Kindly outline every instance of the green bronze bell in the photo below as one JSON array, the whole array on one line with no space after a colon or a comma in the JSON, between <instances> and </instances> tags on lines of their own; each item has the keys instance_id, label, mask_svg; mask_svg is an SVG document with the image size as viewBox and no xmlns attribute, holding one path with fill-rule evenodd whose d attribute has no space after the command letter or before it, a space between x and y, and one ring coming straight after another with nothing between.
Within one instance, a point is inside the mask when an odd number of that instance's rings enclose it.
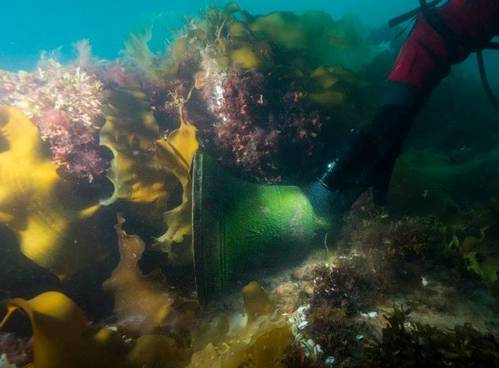
<instances>
[{"instance_id":1,"label":"green bronze bell","mask_svg":"<svg viewBox=\"0 0 499 368\"><path fill-rule=\"evenodd\" d=\"M196 287L199 299L203 302L207 302L220 296L254 278L257 272L273 268L304 255L325 232L328 226L325 221L317 216L307 198L297 186L260 185L244 181L230 175L212 158L205 154L198 154L194 161L193 172L193 246Z\"/></svg>"}]
</instances>

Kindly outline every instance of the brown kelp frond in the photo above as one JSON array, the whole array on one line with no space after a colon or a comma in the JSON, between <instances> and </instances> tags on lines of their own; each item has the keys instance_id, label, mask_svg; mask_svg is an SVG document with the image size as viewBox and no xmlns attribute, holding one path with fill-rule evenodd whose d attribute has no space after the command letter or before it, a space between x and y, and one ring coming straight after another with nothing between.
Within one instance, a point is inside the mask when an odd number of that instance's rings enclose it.
<instances>
[{"instance_id":1,"label":"brown kelp frond","mask_svg":"<svg viewBox=\"0 0 499 368\"><path fill-rule=\"evenodd\" d=\"M273 307L262 288L257 283L251 283L243 289L247 323L242 325L239 329L233 330L232 334L225 337L220 344L214 345L210 343L202 350L193 354L189 368L221 367L234 368L248 366L263 368L285 368L284 355L290 348L294 340L291 327L284 318L273 315Z\"/></svg>"},{"instance_id":2,"label":"brown kelp frond","mask_svg":"<svg viewBox=\"0 0 499 368\"><path fill-rule=\"evenodd\" d=\"M70 182L64 180L58 175L56 166L46 154L36 126L21 112L13 108L0 107L0 132L8 144L8 149L0 154L0 171L2 178L0 185L0 221L10 227L18 237L21 251L27 257L61 277L69 276L91 260L95 260L95 254L101 252L106 253L99 242L87 235L86 239L70 235L71 227L77 223L83 227L81 220L91 217L99 210L99 204L79 197ZM74 249L74 244L81 241L81 246Z\"/></svg>"},{"instance_id":3,"label":"brown kelp frond","mask_svg":"<svg viewBox=\"0 0 499 368\"><path fill-rule=\"evenodd\" d=\"M144 335L137 338L124 336L116 332L114 328L97 328L89 324L82 312L75 303L63 294L54 292L44 293L31 300L17 299L11 300L9 306L11 313L5 317L0 327L9 320L16 310L23 310L30 320L33 331L34 357L33 368L81 368L90 366L100 368L187 367L209 368L216 367L236 368L249 365L260 368L285 368L284 354L290 350L294 340L290 326L284 319L271 313L272 307L260 286L253 284L243 290L247 316L251 315L251 322L243 323L239 326L232 326L230 335L227 328L200 324L196 329L192 345L202 349L193 353L179 337L168 332ZM139 239L129 236L122 232L125 242L131 242L134 250L140 251ZM208 344L195 340L200 338L213 342ZM122 222L119 222L116 229L120 232ZM191 326L187 331L195 332Z\"/></svg>"},{"instance_id":4,"label":"brown kelp frond","mask_svg":"<svg viewBox=\"0 0 499 368\"><path fill-rule=\"evenodd\" d=\"M30 300L18 299L11 300L9 305L12 311L21 310L26 313L31 323L33 334L34 362L30 367L37 368L82 368L87 367L112 368L173 367L185 367L190 356L189 349L182 346L172 338L164 335L144 335L135 340L125 341L124 337L114 329L106 327L98 328L89 324L80 308L73 301L63 294L56 292L46 292ZM7 315L2 323L7 323L11 315Z\"/></svg>"},{"instance_id":5,"label":"brown kelp frond","mask_svg":"<svg viewBox=\"0 0 499 368\"><path fill-rule=\"evenodd\" d=\"M122 350L113 351L115 345L112 341L121 339L108 329L96 331L90 327L81 309L65 295L57 292L46 292L30 300L18 299L11 300L9 306L11 312L4 319L0 327L5 324L16 310L22 310L30 320L33 332L33 344L34 356L33 367L40 368L65 368L69 367L80 368L89 366L98 367L128 367L120 357Z\"/></svg>"},{"instance_id":6,"label":"brown kelp frond","mask_svg":"<svg viewBox=\"0 0 499 368\"><path fill-rule=\"evenodd\" d=\"M158 159L163 168L174 175L180 183L182 187L182 202L175 208L170 210L165 213L165 218L167 229L166 233L158 238L159 246L164 250L169 250L173 242L179 243L183 240L185 236L190 235L192 231L192 220L191 216L192 204L191 168L194 156L198 149L197 130L194 126L187 122L184 112L184 104L190 99L190 92L185 99L177 97L176 101L179 112L180 120L180 127L171 133L166 137L157 141L157 151Z\"/></svg>"},{"instance_id":7,"label":"brown kelp frond","mask_svg":"<svg viewBox=\"0 0 499 368\"><path fill-rule=\"evenodd\" d=\"M164 207L171 191L175 184L159 167L154 154L154 143L159 135L159 127L152 113L148 111L144 93L134 90L118 90L111 93L109 99L108 112L105 123L100 133L100 141L102 145L110 149L114 156L109 170L108 177L114 186L114 192L111 197L101 201L105 205L109 205L121 199L136 203L150 203L160 208Z\"/></svg>"},{"instance_id":8,"label":"brown kelp frond","mask_svg":"<svg viewBox=\"0 0 499 368\"><path fill-rule=\"evenodd\" d=\"M172 310L173 299L164 287L145 278L141 273L138 263L145 249L145 243L137 236L129 235L123 230L124 218L119 214L115 228L118 238L118 243L120 254L120 262L109 279L104 282L104 288L113 292L115 300L115 310L119 323L125 325L127 330L142 334L154 331L165 323Z\"/></svg>"}]
</instances>

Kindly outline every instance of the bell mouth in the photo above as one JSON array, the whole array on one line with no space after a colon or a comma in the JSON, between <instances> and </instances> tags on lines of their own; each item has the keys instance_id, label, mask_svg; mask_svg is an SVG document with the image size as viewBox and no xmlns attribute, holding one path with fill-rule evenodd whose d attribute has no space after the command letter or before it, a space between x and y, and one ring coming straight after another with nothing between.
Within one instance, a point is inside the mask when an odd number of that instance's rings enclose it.
<instances>
[{"instance_id":1,"label":"bell mouth","mask_svg":"<svg viewBox=\"0 0 499 368\"><path fill-rule=\"evenodd\" d=\"M313 244L321 245L316 240L324 234L324 221L317 216L306 194L298 186L257 184L241 180L231 175L209 155L198 153L194 159L192 178L193 201L192 206L192 246L196 289L200 303L207 303L238 289L240 285L251 281L263 271L272 272L295 263L313 248Z\"/></svg>"}]
</instances>

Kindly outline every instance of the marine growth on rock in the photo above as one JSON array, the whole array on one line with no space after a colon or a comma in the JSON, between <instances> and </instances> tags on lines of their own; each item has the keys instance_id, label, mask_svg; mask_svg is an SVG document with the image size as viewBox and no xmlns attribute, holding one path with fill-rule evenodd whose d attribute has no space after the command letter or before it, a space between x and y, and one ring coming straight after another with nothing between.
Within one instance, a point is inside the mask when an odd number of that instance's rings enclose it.
<instances>
[{"instance_id":1,"label":"marine growth on rock","mask_svg":"<svg viewBox=\"0 0 499 368\"><path fill-rule=\"evenodd\" d=\"M13 73L0 71L0 103L18 108L37 125L42 139L48 144L53 158L61 174L72 179L92 182L95 178L103 175L109 166L109 157L105 155L99 146L98 133L104 122L103 105L104 96L102 84L95 75L87 72L77 65L62 65L53 58L41 59L35 71Z\"/></svg>"}]
</instances>

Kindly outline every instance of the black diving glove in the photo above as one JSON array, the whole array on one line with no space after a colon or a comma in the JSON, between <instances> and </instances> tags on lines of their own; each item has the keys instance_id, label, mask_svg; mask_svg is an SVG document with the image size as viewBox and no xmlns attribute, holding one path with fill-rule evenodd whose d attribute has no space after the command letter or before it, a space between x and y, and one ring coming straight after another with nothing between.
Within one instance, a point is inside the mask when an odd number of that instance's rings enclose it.
<instances>
[{"instance_id":1,"label":"black diving glove","mask_svg":"<svg viewBox=\"0 0 499 368\"><path fill-rule=\"evenodd\" d=\"M358 197L369 188L372 188L376 203L382 203L385 199L388 186L395 162L400 153L402 145L412 125L415 108L399 105L385 105L380 109L372 123L357 132L347 147L337 159L330 163L320 179L310 187L308 193L312 204L319 215L327 217L341 213L349 209Z\"/></svg>"}]
</instances>

